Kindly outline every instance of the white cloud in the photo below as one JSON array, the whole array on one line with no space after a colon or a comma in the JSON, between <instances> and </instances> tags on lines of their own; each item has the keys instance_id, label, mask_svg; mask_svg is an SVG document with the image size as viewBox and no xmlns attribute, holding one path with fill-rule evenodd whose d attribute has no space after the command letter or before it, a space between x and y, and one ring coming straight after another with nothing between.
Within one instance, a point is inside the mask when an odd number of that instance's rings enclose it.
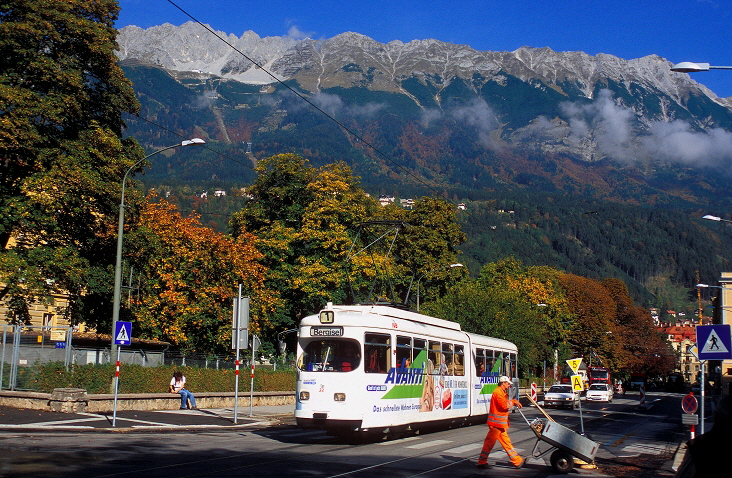
<instances>
[{"instance_id":1,"label":"white cloud","mask_svg":"<svg viewBox=\"0 0 732 478\"><path fill-rule=\"evenodd\" d=\"M615 102L609 90L602 90L598 96L597 100L591 103L565 103L561 105L570 127L569 140L578 143L590 141L595 144L601 154L617 160L642 159L651 159L691 164L698 166L712 166L721 164L732 159L732 133L721 128L713 128L706 131L697 131L687 121L675 120L670 122L654 121L649 123L644 131L638 133L640 122L632 110ZM551 126L548 122L538 121L529 127L538 133L543 127L546 133Z\"/></svg>"}]
</instances>

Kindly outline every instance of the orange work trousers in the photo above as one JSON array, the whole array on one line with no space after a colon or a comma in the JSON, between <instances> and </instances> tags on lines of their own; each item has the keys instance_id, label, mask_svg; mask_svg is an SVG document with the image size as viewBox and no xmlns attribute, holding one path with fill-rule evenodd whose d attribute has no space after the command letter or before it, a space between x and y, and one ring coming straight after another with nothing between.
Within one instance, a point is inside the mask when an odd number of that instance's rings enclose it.
<instances>
[{"instance_id":1,"label":"orange work trousers","mask_svg":"<svg viewBox=\"0 0 732 478\"><path fill-rule=\"evenodd\" d=\"M522 459L513 447L506 429L489 426L489 430L484 441L483 447L478 459L478 464L484 464L488 462L488 457L497 440L506 452L511 462L515 466L521 465Z\"/></svg>"}]
</instances>

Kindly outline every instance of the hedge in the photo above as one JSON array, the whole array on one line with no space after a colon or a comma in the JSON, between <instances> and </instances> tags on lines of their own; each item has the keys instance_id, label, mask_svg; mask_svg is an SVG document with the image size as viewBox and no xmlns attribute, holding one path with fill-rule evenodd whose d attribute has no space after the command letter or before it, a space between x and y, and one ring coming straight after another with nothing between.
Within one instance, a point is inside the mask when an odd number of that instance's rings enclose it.
<instances>
[{"instance_id":1,"label":"hedge","mask_svg":"<svg viewBox=\"0 0 732 478\"><path fill-rule=\"evenodd\" d=\"M186 378L188 388L194 392L217 392L234 391L235 371L230 369L222 370L193 367L169 366L145 367L138 365L123 365L120 371L119 393L161 393L168 392L168 387L174 371L180 370ZM49 393L56 388L84 388L89 393L114 393L115 364L93 365L73 365L66 371L64 362L50 362L19 369L18 376L17 389L23 389ZM282 370L274 371L261 369L255 372L254 391L289 391L296 389L296 372L292 370ZM239 375L239 391L250 391L250 374L247 372Z\"/></svg>"}]
</instances>

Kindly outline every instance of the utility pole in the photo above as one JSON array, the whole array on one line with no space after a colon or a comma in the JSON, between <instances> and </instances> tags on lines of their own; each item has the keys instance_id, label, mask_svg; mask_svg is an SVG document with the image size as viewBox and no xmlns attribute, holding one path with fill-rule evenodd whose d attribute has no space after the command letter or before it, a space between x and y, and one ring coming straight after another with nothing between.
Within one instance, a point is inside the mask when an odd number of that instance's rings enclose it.
<instances>
[{"instance_id":1,"label":"utility pole","mask_svg":"<svg viewBox=\"0 0 732 478\"><path fill-rule=\"evenodd\" d=\"M703 325L703 311L701 301L701 296L700 289L701 288L697 287L698 310L699 325ZM700 283L700 279L699 270L696 270L696 283L698 284Z\"/></svg>"}]
</instances>

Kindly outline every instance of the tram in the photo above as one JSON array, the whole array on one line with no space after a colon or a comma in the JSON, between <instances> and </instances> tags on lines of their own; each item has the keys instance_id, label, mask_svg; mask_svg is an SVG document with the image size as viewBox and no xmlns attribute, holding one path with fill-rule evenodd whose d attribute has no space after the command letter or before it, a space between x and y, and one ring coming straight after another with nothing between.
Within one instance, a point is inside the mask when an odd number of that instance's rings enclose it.
<instances>
[{"instance_id":1,"label":"tram","mask_svg":"<svg viewBox=\"0 0 732 478\"><path fill-rule=\"evenodd\" d=\"M319 314L306 317L300 323L297 350L298 370L295 417L300 428L320 428L337 435L346 435L361 432L399 433L434 426L458 426L485 421L491 396L501 375L508 375L514 383L513 390L518 391L517 366L517 347L509 341L468 333L461 330L460 324L385 305L328 305Z\"/></svg>"}]
</instances>

